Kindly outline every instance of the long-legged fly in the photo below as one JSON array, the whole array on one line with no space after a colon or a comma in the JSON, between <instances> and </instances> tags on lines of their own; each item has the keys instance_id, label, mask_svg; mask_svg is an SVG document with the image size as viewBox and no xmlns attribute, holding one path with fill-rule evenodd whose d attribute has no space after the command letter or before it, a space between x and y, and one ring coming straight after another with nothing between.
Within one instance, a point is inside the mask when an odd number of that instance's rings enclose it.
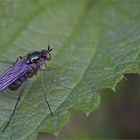
<instances>
[{"instance_id":1,"label":"long-legged fly","mask_svg":"<svg viewBox=\"0 0 140 140\"><path fill-rule=\"evenodd\" d=\"M8 88L8 89L12 90L16 90L21 86L22 86L21 90L18 96L18 98L15 105L12 113L4 128L3 127L3 132L5 131L11 120L16 110L18 104L23 94L29 78L31 78L38 73L38 71L44 70L43 69L43 65L46 65L46 62L50 60L51 60L51 55L50 53L52 50L48 44L48 49L46 50L37 51L30 53L29 53L25 56L21 56L17 59L15 63L13 63L11 67L6 70L1 76L0 74L0 91L3 91ZM42 92L45 98L47 104L50 111L51 115L53 115L45 93L45 87L43 79L42 80ZM5 63L9 63L11 62L4 61L0 61L0 62Z\"/></svg>"}]
</instances>

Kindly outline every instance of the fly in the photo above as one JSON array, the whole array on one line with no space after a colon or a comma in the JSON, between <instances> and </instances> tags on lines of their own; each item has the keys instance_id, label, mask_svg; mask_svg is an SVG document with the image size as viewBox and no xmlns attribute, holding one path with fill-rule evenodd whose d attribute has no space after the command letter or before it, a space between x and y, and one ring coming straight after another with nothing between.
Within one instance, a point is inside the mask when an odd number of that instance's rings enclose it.
<instances>
[{"instance_id":1,"label":"fly","mask_svg":"<svg viewBox=\"0 0 140 140\"><path fill-rule=\"evenodd\" d=\"M5 131L11 120L16 110L18 104L23 94L29 78L31 78L35 75L37 75L38 71L46 70L48 69L43 69L42 67L44 64L45 66L47 61L51 60L51 55L50 53L52 50L48 44L48 49L46 50L37 51L30 53L25 56L20 56L12 66L3 73L0 77L0 91L4 91L5 89L16 90L21 86L22 86L21 90L18 96L18 98L15 105L12 113L4 128L3 127L3 132ZM53 117L53 114L51 110L51 108L48 102L45 92L44 81L42 77L42 93L45 98L45 100L48 106L50 112ZM10 62L4 61L0 61L0 62L4 63L8 63Z\"/></svg>"}]
</instances>

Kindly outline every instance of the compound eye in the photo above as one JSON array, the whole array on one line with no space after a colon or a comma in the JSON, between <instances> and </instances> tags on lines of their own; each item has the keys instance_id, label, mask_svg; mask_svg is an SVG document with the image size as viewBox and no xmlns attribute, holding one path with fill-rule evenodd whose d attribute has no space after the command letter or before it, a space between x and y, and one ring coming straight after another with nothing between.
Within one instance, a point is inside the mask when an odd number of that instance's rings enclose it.
<instances>
[{"instance_id":1,"label":"compound eye","mask_svg":"<svg viewBox=\"0 0 140 140\"><path fill-rule=\"evenodd\" d=\"M46 56L47 61L51 60L51 54L50 53L46 53L45 58Z\"/></svg>"}]
</instances>

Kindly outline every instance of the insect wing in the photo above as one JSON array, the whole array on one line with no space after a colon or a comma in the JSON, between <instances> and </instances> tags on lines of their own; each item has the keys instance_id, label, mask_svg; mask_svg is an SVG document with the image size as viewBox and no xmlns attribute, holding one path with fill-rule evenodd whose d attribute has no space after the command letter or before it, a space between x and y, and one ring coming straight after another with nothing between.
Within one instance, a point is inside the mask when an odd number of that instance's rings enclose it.
<instances>
[{"instance_id":1,"label":"insect wing","mask_svg":"<svg viewBox=\"0 0 140 140\"><path fill-rule=\"evenodd\" d=\"M12 66L3 73L0 77L0 91L2 91L6 88L17 79L20 77L18 76L20 76L27 72L30 66L27 64L26 65L26 61L27 60L23 59L21 60Z\"/></svg>"}]
</instances>

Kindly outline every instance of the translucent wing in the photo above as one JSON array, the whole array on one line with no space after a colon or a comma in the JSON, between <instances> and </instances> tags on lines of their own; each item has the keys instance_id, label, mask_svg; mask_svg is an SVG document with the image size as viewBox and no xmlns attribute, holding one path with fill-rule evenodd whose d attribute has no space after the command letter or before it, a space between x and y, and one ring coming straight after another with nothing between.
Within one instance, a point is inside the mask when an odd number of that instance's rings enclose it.
<instances>
[{"instance_id":1,"label":"translucent wing","mask_svg":"<svg viewBox=\"0 0 140 140\"><path fill-rule=\"evenodd\" d=\"M26 65L26 59L23 59L19 61L4 72L0 77L0 91L2 91L6 88L17 79L22 75L28 71L30 67L27 63Z\"/></svg>"}]
</instances>

